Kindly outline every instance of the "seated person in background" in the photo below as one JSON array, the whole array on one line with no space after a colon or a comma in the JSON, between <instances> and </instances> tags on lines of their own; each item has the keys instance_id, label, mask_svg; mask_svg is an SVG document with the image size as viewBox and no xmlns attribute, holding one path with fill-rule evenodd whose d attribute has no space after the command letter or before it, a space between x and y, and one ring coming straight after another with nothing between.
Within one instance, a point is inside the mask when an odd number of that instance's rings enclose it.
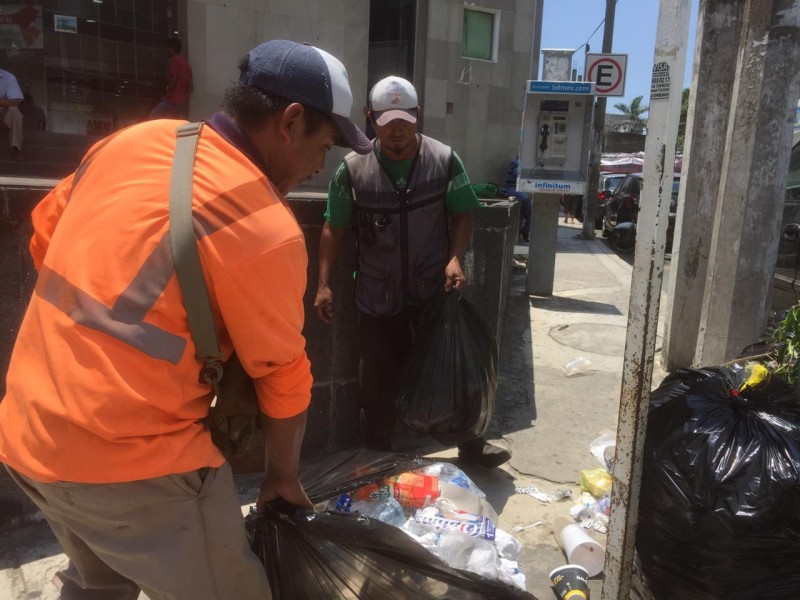
<instances>
[{"instance_id":1,"label":"seated person in background","mask_svg":"<svg viewBox=\"0 0 800 600\"><path fill-rule=\"evenodd\" d=\"M22 152L23 131L23 117L20 111L19 106L24 98L23 94L15 76L7 71L0 69L0 118L5 126L11 131L10 144L14 159L19 161L24 160Z\"/></svg>"},{"instance_id":2,"label":"seated person in background","mask_svg":"<svg viewBox=\"0 0 800 600\"><path fill-rule=\"evenodd\" d=\"M46 115L43 109L34 103L33 96L29 93L25 93L23 101L19 104L19 109L23 116L23 129L31 131L46 131Z\"/></svg>"}]
</instances>

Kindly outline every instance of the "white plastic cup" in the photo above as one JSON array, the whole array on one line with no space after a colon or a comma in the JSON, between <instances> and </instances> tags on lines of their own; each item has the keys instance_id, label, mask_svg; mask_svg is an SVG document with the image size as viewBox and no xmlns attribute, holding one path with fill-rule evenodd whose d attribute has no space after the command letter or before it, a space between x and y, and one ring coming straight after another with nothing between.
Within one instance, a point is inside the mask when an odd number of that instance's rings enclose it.
<instances>
[{"instance_id":1,"label":"white plastic cup","mask_svg":"<svg viewBox=\"0 0 800 600\"><path fill-rule=\"evenodd\" d=\"M560 530L560 542L565 552L569 563L582 566L587 572L589 577L593 577L603 571L605 556L604 547L591 537L578 524L568 524Z\"/></svg>"}]
</instances>

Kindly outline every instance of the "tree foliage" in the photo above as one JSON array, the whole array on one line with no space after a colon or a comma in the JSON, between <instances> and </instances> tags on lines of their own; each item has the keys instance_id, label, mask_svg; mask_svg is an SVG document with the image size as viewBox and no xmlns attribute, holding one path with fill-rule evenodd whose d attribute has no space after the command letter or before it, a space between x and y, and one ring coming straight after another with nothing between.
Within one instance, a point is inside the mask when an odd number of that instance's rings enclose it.
<instances>
[{"instance_id":1,"label":"tree foliage","mask_svg":"<svg viewBox=\"0 0 800 600\"><path fill-rule=\"evenodd\" d=\"M649 110L648 106L642 104L643 100L643 96L637 96L632 100L630 104L620 103L615 104L614 108L620 111L626 118L631 127L632 132L637 133L642 133L648 121L642 116Z\"/></svg>"}]
</instances>

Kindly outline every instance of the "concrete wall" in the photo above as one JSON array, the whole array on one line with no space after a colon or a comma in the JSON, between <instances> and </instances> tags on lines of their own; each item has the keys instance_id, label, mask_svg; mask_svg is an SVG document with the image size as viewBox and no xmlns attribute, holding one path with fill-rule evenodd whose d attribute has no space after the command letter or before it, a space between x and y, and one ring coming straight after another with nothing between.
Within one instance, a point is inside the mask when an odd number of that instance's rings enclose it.
<instances>
[{"instance_id":1,"label":"concrete wall","mask_svg":"<svg viewBox=\"0 0 800 600\"><path fill-rule=\"evenodd\" d=\"M351 116L359 126L365 127L366 118L362 112L363 100L366 96L370 0L238 0L234 2L220 2L212 0L186 0L186 20L187 58L192 66L195 81L190 107L190 119L203 119L219 108L225 88L238 80L239 72L237 66L239 59L255 46L271 39L289 39L312 44L329 52L341 60L347 69L354 100ZM326 189L338 161L347 153L342 149L335 148L328 159L325 171L306 182L305 186L310 189Z\"/></svg>"},{"instance_id":2,"label":"concrete wall","mask_svg":"<svg viewBox=\"0 0 800 600\"><path fill-rule=\"evenodd\" d=\"M518 153L521 111L525 96L525 82L530 78L536 2L521 0L485 0L475 3L474 7L500 10L499 50L497 62L461 58L463 14L465 3L461 0L431 0L419 3L420 11L427 7L427 13L420 16L420 25L425 24L426 30L419 31L420 43L425 48L424 61L415 79L423 109L423 132L453 146L463 160L472 181L492 181L501 183L510 162Z\"/></svg>"},{"instance_id":3,"label":"concrete wall","mask_svg":"<svg viewBox=\"0 0 800 600\"><path fill-rule=\"evenodd\" d=\"M603 134L604 140L603 151L611 153L627 153L644 152L645 144L646 135L622 132L605 131Z\"/></svg>"},{"instance_id":4,"label":"concrete wall","mask_svg":"<svg viewBox=\"0 0 800 600\"><path fill-rule=\"evenodd\" d=\"M3 283L0 287L0 400L5 395L5 376L13 345L29 298L36 280L36 275L28 249L28 245L32 232L30 216L31 210L44 194L44 190L20 186L16 187L0 187L0 279Z\"/></svg>"}]
</instances>

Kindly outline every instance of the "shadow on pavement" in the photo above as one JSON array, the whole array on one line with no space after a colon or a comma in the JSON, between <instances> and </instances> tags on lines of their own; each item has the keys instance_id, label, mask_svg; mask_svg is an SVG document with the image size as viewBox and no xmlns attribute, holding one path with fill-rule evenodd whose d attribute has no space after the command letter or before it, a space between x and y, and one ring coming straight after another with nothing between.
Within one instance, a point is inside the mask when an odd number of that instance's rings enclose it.
<instances>
[{"instance_id":1,"label":"shadow on pavement","mask_svg":"<svg viewBox=\"0 0 800 600\"><path fill-rule=\"evenodd\" d=\"M529 428L536 415L534 384L535 379L531 338L530 310L529 297L526 291L526 276L524 268L515 268L510 279L499 355L500 359L498 383L494 415L487 434L487 438L493 438Z\"/></svg>"},{"instance_id":2,"label":"shadow on pavement","mask_svg":"<svg viewBox=\"0 0 800 600\"><path fill-rule=\"evenodd\" d=\"M555 312L583 313L612 315L621 315L622 313L614 304L583 300L575 298L554 296L549 297L539 296L531 297L530 303L532 307Z\"/></svg>"}]
</instances>

